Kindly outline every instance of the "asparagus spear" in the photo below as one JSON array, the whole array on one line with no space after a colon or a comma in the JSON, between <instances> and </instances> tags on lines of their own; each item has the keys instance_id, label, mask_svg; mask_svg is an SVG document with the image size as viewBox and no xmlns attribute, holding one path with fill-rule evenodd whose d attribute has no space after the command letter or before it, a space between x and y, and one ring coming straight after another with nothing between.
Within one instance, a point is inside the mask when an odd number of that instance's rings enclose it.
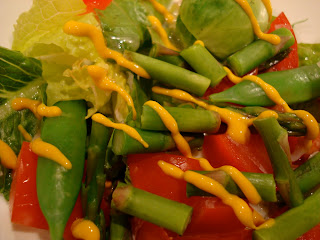
<instances>
[{"instance_id":1,"label":"asparagus spear","mask_svg":"<svg viewBox=\"0 0 320 240\"><path fill-rule=\"evenodd\" d=\"M120 183L117 187L113 193L112 203L112 207L117 209L122 212L126 213L130 215L135 216L165 228L182 235L190 221L192 212L192 207L148 192L134 187L133 186Z\"/></svg>"},{"instance_id":2,"label":"asparagus spear","mask_svg":"<svg viewBox=\"0 0 320 240\"><path fill-rule=\"evenodd\" d=\"M303 164L297 168L296 168L294 172L296 177L302 193L305 193L309 191L315 187L320 183L320 152L319 152Z\"/></svg>"},{"instance_id":3,"label":"asparagus spear","mask_svg":"<svg viewBox=\"0 0 320 240\"><path fill-rule=\"evenodd\" d=\"M112 129L106 127L92 120L91 132L88 149L87 165L86 174L86 179L85 184L82 185L82 190L81 195L83 210L85 217L90 220L97 223L100 230L100 235L101 237L105 235L105 229L104 224L100 224L102 219L104 221L104 216L101 217L102 212L100 210L100 206L104 191L105 187L106 176L104 173L104 164L107 145L109 141L112 131Z\"/></svg>"},{"instance_id":4,"label":"asparagus spear","mask_svg":"<svg viewBox=\"0 0 320 240\"><path fill-rule=\"evenodd\" d=\"M211 111L200 109L187 108L171 107L164 107L173 117L177 121L178 127L181 132L215 132L219 129L221 122L220 116L216 113ZM144 105L143 107L141 119L141 128L146 130L167 131L166 127L159 116L150 106Z\"/></svg>"},{"instance_id":5,"label":"asparagus spear","mask_svg":"<svg viewBox=\"0 0 320 240\"><path fill-rule=\"evenodd\" d=\"M210 85L210 79L207 78L196 73L190 71L162 61L134 52L126 51L125 56L145 69L152 78L157 80L165 84L176 87L197 95L202 96Z\"/></svg>"},{"instance_id":6,"label":"asparagus spear","mask_svg":"<svg viewBox=\"0 0 320 240\"><path fill-rule=\"evenodd\" d=\"M285 28L279 28L271 33L278 35L281 39L281 43L277 45L274 45L264 40L257 40L247 46L241 50L235 53L227 58L227 64L229 65L236 75L240 76L244 75L253 69L259 66L260 64L273 57L278 53L283 51L287 49L295 43L295 39L291 31Z\"/></svg>"},{"instance_id":7,"label":"asparagus spear","mask_svg":"<svg viewBox=\"0 0 320 240\"><path fill-rule=\"evenodd\" d=\"M130 233L131 235L130 228L130 223L127 215L121 212L115 210L111 212L110 234L109 240L130 240L131 238Z\"/></svg>"},{"instance_id":8,"label":"asparagus spear","mask_svg":"<svg viewBox=\"0 0 320 240\"><path fill-rule=\"evenodd\" d=\"M303 196L296 179L293 171L290 165L287 153L289 152L289 148L287 131L282 128L274 117L255 120L253 123L255 127L258 131L262 137L269 155L274 172L276 182L280 193L282 197L289 206L294 207L298 206L303 203Z\"/></svg>"},{"instance_id":9,"label":"asparagus spear","mask_svg":"<svg viewBox=\"0 0 320 240\"><path fill-rule=\"evenodd\" d=\"M196 72L210 79L211 81L210 86L213 87L217 85L227 74L223 67L212 55L205 47L199 44L195 44L180 52L180 54L191 66Z\"/></svg>"},{"instance_id":10,"label":"asparagus spear","mask_svg":"<svg viewBox=\"0 0 320 240\"><path fill-rule=\"evenodd\" d=\"M159 132L143 130L135 128L135 129L144 140L150 145L147 149L139 142L128 135L124 131L118 130L114 130L113 140L112 144L112 148L113 152L117 155L124 155L132 153L158 152L167 150L175 147L175 143L170 134L170 133Z\"/></svg>"},{"instance_id":11,"label":"asparagus spear","mask_svg":"<svg viewBox=\"0 0 320 240\"><path fill-rule=\"evenodd\" d=\"M261 197L263 201L276 202L277 200L276 191L276 187L274 179L272 174L241 172L254 186L257 190ZM203 172L201 173L217 181L223 185L228 192L239 196L244 197L243 193L230 176L225 172L221 170L217 170L209 172ZM187 197L194 196L211 196L211 194L207 193L190 183L187 183Z\"/></svg>"},{"instance_id":12,"label":"asparagus spear","mask_svg":"<svg viewBox=\"0 0 320 240\"><path fill-rule=\"evenodd\" d=\"M317 190L316 192L305 200L304 203L299 206L295 207L284 213L275 219L275 223L271 227L258 229L253 232L253 240L292 240L296 239L303 234L308 231L315 226L320 222L320 190Z\"/></svg>"}]
</instances>

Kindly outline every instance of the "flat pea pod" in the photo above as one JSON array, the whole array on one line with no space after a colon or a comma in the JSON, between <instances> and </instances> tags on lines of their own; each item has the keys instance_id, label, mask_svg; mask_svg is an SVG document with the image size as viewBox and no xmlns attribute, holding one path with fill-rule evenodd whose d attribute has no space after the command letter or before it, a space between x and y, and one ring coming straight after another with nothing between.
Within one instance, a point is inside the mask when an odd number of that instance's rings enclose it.
<instances>
[{"instance_id":1,"label":"flat pea pod","mask_svg":"<svg viewBox=\"0 0 320 240\"><path fill-rule=\"evenodd\" d=\"M49 227L51 240L62 240L65 226L72 211L80 190L84 167L86 139L87 132L85 119L86 113L86 105L85 101L79 100L74 101L64 101L54 104L62 110L62 115L58 117L46 118L43 123L41 131L41 139L55 146L68 158L72 165L72 169L68 170L62 166L55 162L46 158L39 157L37 169L37 193L40 207L48 223Z\"/></svg>"},{"instance_id":2,"label":"flat pea pod","mask_svg":"<svg viewBox=\"0 0 320 240\"><path fill-rule=\"evenodd\" d=\"M276 88L276 89L284 100L290 105L295 103L304 102L316 98L320 96L320 69L319 64L313 64L315 65L305 66L293 69L283 71L271 72L258 75L262 80ZM246 80L220 93L210 95L209 100L216 103L221 102L229 102L247 106L270 106L274 104L267 96L261 87L250 81Z\"/></svg>"}]
</instances>

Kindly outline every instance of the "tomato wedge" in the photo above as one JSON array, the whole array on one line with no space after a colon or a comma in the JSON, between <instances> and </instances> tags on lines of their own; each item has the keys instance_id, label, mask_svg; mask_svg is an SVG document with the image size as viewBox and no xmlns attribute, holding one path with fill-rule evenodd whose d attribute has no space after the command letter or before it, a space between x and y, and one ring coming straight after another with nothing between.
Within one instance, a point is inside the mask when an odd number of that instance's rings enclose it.
<instances>
[{"instance_id":1,"label":"tomato wedge","mask_svg":"<svg viewBox=\"0 0 320 240\"><path fill-rule=\"evenodd\" d=\"M266 71L268 72L275 71L279 71L296 68L299 66L298 50L297 49L298 47L297 42L296 40L293 46L291 46L291 51L288 56L277 64ZM279 14L279 15L271 24L270 28L268 32L269 33L277 29L282 28L286 28L290 30L295 37L295 35L293 29L289 21L284 13L283 12Z\"/></svg>"},{"instance_id":2,"label":"tomato wedge","mask_svg":"<svg viewBox=\"0 0 320 240\"><path fill-rule=\"evenodd\" d=\"M14 173L12 185L10 193L9 203L10 207L11 215L11 221L14 223L36 228L44 229L48 229L48 225L43 214L42 213L39 204L37 196L36 185L36 181L37 155L32 152L30 148L30 144L24 141L18 157L17 168ZM78 197L77 201L67 224L66 229L64 235L64 240L73 240L76 239L72 236L70 228L73 221L79 218L83 217L80 197Z\"/></svg>"},{"instance_id":3,"label":"tomato wedge","mask_svg":"<svg viewBox=\"0 0 320 240\"><path fill-rule=\"evenodd\" d=\"M241 171L250 172L256 172L271 173L273 172L270 160L262 138L257 134L251 134L250 140L244 144L240 144L234 141L225 133L223 134L209 135L205 136L204 141L203 149L204 155L208 160L213 167L219 167L223 165L230 165L235 167Z\"/></svg>"}]
</instances>

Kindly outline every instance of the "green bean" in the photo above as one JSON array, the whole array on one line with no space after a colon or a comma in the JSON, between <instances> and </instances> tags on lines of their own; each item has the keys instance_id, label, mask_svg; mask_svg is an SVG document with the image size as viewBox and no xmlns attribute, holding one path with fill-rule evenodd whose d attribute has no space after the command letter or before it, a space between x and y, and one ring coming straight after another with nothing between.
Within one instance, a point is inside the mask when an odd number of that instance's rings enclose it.
<instances>
[{"instance_id":1,"label":"green bean","mask_svg":"<svg viewBox=\"0 0 320 240\"><path fill-rule=\"evenodd\" d=\"M289 104L304 102L316 98L320 96L320 68L316 63L315 65L305 66L289 70L266 73L258 75L262 80L276 88L276 89L284 100ZM222 92L210 95L209 99L212 102L228 102L248 106L270 106L274 104L267 96L261 87L251 81L245 80Z\"/></svg>"},{"instance_id":2,"label":"green bean","mask_svg":"<svg viewBox=\"0 0 320 240\"><path fill-rule=\"evenodd\" d=\"M42 140L55 146L68 158L73 167L69 170L47 158L39 157L37 169L37 193L40 207L49 225L50 235L52 240L61 240L63 237L64 230L77 198L80 190L84 166L86 138L87 135L85 118L86 114L86 102L82 101L67 101L59 102L55 105L59 107L62 111L62 115L58 117L46 118L42 126L41 135Z\"/></svg>"}]
</instances>

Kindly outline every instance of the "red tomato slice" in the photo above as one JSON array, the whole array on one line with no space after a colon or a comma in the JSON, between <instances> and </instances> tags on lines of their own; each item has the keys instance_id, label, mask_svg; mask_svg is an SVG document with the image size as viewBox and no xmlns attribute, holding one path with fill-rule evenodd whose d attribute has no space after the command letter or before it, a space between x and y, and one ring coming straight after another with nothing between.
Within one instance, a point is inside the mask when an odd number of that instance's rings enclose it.
<instances>
[{"instance_id":1,"label":"red tomato slice","mask_svg":"<svg viewBox=\"0 0 320 240\"><path fill-rule=\"evenodd\" d=\"M191 221L187 228L182 238L176 234L159 227L136 218L132 222L132 229L133 235L136 240L154 239L166 240L168 235L172 239L197 239L201 234L203 240L208 239L221 239L220 236L226 236L226 239L247 239L251 238L239 238L239 236L251 234L246 231L244 226L239 221L230 207L225 205L218 199L214 197L195 197L187 198L185 193L186 189L186 182L184 181L175 179L163 173L157 163L161 159L178 167L184 171L189 170L201 170L197 160L176 155L161 153L153 154L137 154L128 156L128 165L132 184L136 187L170 199L185 203L193 207L193 213ZM226 233L230 233L227 237Z\"/></svg>"},{"instance_id":2,"label":"red tomato slice","mask_svg":"<svg viewBox=\"0 0 320 240\"><path fill-rule=\"evenodd\" d=\"M298 238L297 240L316 240L320 239L320 224L317 225L306 233Z\"/></svg>"},{"instance_id":3,"label":"red tomato slice","mask_svg":"<svg viewBox=\"0 0 320 240\"><path fill-rule=\"evenodd\" d=\"M87 7L87 13L95 11L94 10L94 9L98 9L103 10L109 6L109 4L113 1L111 0L83 0L83 1Z\"/></svg>"},{"instance_id":4,"label":"red tomato slice","mask_svg":"<svg viewBox=\"0 0 320 240\"><path fill-rule=\"evenodd\" d=\"M43 214L42 214L37 197L36 184L37 155L32 152L28 142L23 142L22 147L20 153L18 157L17 168L14 173L9 202L10 206L10 210L12 215L10 220L14 223L36 228L44 229L48 229L48 225ZM78 197L77 201L67 224L66 229L64 235L64 240L74 240L70 229L71 225L77 218L81 218L83 217L80 197Z\"/></svg>"},{"instance_id":5,"label":"red tomato slice","mask_svg":"<svg viewBox=\"0 0 320 240\"><path fill-rule=\"evenodd\" d=\"M291 46L291 51L287 57L277 64L269 69L268 70L267 72L278 71L279 71L296 68L299 66L299 61L297 48L298 48L297 42L296 40L293 46ZM290 30L295 37L295 35L293 29L285 14L282 12L271 24L270 28L268 32L269 33L277 29L282 28L286 28Z\"/></svg>"},{"instance_id":6,"label":"red tomato slice","mask_svg":"<svg viewBox=\"0 0 320 240\"><path fill-rule=\"evenodd\" d=\"M271 173L273 172L270 160L262 138L257 134L251 134L250 140L245 144L240 144L234 141L226 134L209 135L205 136L204 141L203 149L204 155L208 160L213 167L219 167L223 165L230 165L235 167L241 171L250 172L256 172Z\"/></svg>"}]
</instances>

